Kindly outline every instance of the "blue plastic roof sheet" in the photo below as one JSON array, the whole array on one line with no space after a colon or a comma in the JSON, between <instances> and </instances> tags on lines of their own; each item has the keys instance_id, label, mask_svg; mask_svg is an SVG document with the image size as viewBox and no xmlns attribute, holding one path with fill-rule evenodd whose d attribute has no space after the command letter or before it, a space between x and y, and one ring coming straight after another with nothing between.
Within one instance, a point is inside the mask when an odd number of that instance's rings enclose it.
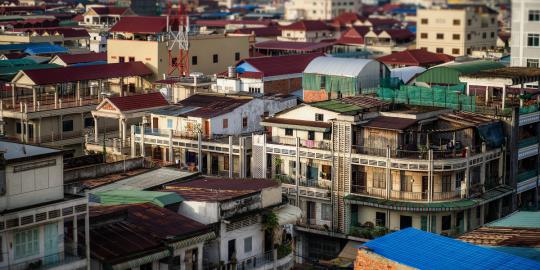
<instances>
[{"instance_id":1,"label":"blue plastic roof sheet","mask_svg":"<svg viewBox=\"0 0 540 270\"><path fill-rule=\"evenodd\" d=\"M540 269L540 263L535 261L490 249L474 245L446 237L426 232L413 228L408 228L387 235L365 243L363 246L367 247L375 253L398 263L419 269L448 270L527 270Z\"/></svg>"},{"instance_id":2,"label":"blue plastic roof sheet","mask_svg":"<svg viewBox=\"0 0 540 270\"><path fill-rule=\"evenodd\" d=\"M44 46L40 46L28 48L23 51L31 55L44 54L64 53L68 53L68 49L58 45L42 45Z\"/></svg>"}]
</instances>

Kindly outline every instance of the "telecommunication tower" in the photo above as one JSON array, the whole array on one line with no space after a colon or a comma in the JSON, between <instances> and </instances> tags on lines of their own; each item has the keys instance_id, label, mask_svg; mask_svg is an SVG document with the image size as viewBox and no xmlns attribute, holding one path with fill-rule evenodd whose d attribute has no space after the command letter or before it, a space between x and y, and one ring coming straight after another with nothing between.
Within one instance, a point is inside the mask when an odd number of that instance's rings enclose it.
<instances>
[{"instance_id":1,"label":"telecommunication tower","mask_svg":"<svg viewBox=\"0 0 540 270\"><path fill-rule=\"evenodd\" d=\"M171 76L177 69L179 77L189 76L189 56L188 58L189 40L188 36L189 30L189 18L185 8L181 1L183 0L178 0L177 4L176 13L173 10L172 0L168 0L168 10L167 23L168 31L167 36L168 58L168 75Z\"/></svg>"}]
</instances>

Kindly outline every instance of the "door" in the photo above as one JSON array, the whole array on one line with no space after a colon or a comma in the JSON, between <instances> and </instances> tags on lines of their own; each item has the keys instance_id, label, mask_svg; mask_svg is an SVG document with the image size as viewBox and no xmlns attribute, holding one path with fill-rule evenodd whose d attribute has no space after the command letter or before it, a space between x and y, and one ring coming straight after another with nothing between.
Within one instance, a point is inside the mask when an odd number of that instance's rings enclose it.
<instances>
[{"instance_id":1,"label":"door","mask_svg":"<svg viewBox=\"0 0 540 270\"><path fill-rule=\"evenodd\" d=\"M208 120L207 119L204 123L204 135L209 136L210 136L210 121Z\"/></svg>"},{"instance_id":2,"label":"door","mask_svg":"<svg viewBox=\"0 0 540 270\"><path fill-rule=\"evenodd\" d=\"M316 185L318 181L318 167L314 166L308 166L307 169L307 181L309 186L316 186Z\"/></svg>"},{"instance_id":3,"label":"door","mask_svg":"<svg viewBox=\"0 0 540 270\"><path fill-rule=\"evenodd\" d=\"M53 264L59 261L58 239L59 235L58 230L58 226L57 222L52 224L47 224L44 229L45 230L44 237L44 249L45 255L44 260L44 265L48 265Z\"/></svg>"},{"instance_id":4,"label":"door","mask_svg":"<svg viewBox=\"0 0 540 270\"><path fill-rule=\"evenodd\" d=\"M185 252L186 270L197 270L198 262L198 249L190 249L192 250L188 250Z\"/></svg>"},{"instance_id":5,"label":"door","mask_svg":"<svg viewBox=\"0 0 540 270\"><path fill-rule=\"evenodd\" d=\"M228 241L228 257L227 257L229 261L233 258L237 257L236 256L236 248L235 239L233 239Z\"/></svg>"},{"instance_id":6,"label":"door","mask_svg":"<svg viewBox=\"0 0 540 270\"><path fill-rule=\"evenodd\" d=\"M412 227L412 216L405 216L401 215L400 218L400 229L404 229L410 227Z\"/></svg>"},{"instance_id":7,"label":"door","mask_svg":"<svg viewBox=\"0 0 540 270\"><path fill-rule=\"evenodd\" d=\"M211 174L216 175L218 175L219 171L219 160L217 156L211 155Z\"/></svg>"},{"instance_id":8,"label":"door","mask_svg":"<svg viewBox=\"0 0 540 270\"><path fill-rule=\"evenodd\" d=\"M426 176L422 176L422 199L427 199L428 183L428 177Z\"/></svg>"},{"instance_id":9,"label":"door","mask_svg":"<svg viewBox=\"0 0 540 270\"><path fill-rule=\"evenodd\" d=\"M308 201L307 204L307 220L308 224L315 224L316 216L316 207L315 202Z\"/></svg>"},{"instance_id":10,"label":"door","mask_svg":"<svg viewBox=\"0 0 540 270\"><path fill-rule=\"evenodd\" d=\"M154 118L152 119L153 123L153 127L154 129L158 129L159 127L159 120L158 118Z\"/></svg>"},{"instance_id":11,"label":"door","mask_svg":"<svg viewBox=\"0 0 540 270\"><path fill-rule=\"evenodd\" d=\"M351 204L351 226L357 227L358 225L359 227L358 220L358 205L354 204Z\"/></svg>"}]
</instances>

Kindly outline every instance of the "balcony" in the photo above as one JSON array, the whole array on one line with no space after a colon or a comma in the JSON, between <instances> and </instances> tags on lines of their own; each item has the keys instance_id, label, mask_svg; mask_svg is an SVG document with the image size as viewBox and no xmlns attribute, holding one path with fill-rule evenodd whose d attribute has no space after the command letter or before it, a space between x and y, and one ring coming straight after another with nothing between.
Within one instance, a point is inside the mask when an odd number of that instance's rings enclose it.
<instances>
[{"instance_id":1,"label":"balcony","mask_svg":"<svg viewBox=\"0 0 540 270\"><path fill-rule=\"evenodd\" d=\"M428 197L428 192L415 192L394 190L390 190L390 199L400 200L407 201L427 201ZM386 188L365 187L352 185L351 188L351 193L361 194L368 195L373 197L382 198L386 198ZM459 199L462 197L462 189L457 189L453 191L443 192L433 192L433 201L445 201Z\"/></svg>"},{"instance_id":2,"label":"balcony","mask_svg":"<svg viewBox=\"0 0 540 270\"><path fill-rule=\"evenodd\" d=\"M305 148L309 148L325 150L329 150L331 149L331 145L330 141L326 141L306 140L300 140L299 142L299 146ZM286 145L296 146L296 137L292 137L268 136L267 139L267 143Z\"/></svg>"},{"instance_id":3,"label":"balcony","mask_svg":"<svg viewBox=\"0 0 540 270\"><path fill-rule=\"evenodd\" d=\"M82 255L76 255L79 254L85 254L84 248L79 248L77 254L71 250L52 254L32 259L14 264L11 264L0 268L0 270L22 270L33 269L37 270L54 269L77 269L86 268L87 263L86 258Z\"/></svg>"},{"instance_id":4,"label":"balcony","mask_svg":"<svg viewBox=\"0 0 540 270\"><path fill-rule=\"evenodd\" d=\"M292 247L291 243L287 243L279 246L274 250L270 251L254 256L248 258L237 262L238 263L228 263L227 268L232 266L232 269L243 270L256 270L271 269L275 265L277 269L289 269L293 266L294 262L294 257L292 253Z\"/></svg>"},{"instance_id":5,"label":"balcony","mask_svg":"<svg viewBox=\"0 0 540 270\"><path fill-rule=\"evenodd\" d=\"M331 188L331 180L321 179L306 179L305 177L301 177L298 184L302 187L306 187L322 189L330 190ZM296 185L296 181L295 178L287 175L281 174L276 174L278 175L274 175L273 179L277 180L284 184L295 185Z\"/></svg>"},{"instance_id":6,"label":"balcony","mask_svg":"<svg viewBox=\"0 0 540 270\"><path fill-rule=\"evenodd\" d=\"M523 139L519 140L518 145L518 160L520 160L537 155L538 153L538 142L537 137L530 137Z\"/></svg>"},{"instance_id":7,"label":"balcony","mask_svg":"<svg viewBox=\"0 0 540 270\"><path fill-rule=\"evenodd\" d=\"M386 157L389 153L390 158L409 159L428 160L428 149L422 149L415 145L405 145L398 149L390 149L374 147L362 145L353 145L351 148L353 154L359 154L383 157ZM456 148L449 150L445 150L445 146L438 146L434 145L430 148L433 152L433 160L460 158L465 157L467 151L466 148ZM481 146L468 149L470 155L472 155L481 153Z\"/></svg>"}]
</instances>

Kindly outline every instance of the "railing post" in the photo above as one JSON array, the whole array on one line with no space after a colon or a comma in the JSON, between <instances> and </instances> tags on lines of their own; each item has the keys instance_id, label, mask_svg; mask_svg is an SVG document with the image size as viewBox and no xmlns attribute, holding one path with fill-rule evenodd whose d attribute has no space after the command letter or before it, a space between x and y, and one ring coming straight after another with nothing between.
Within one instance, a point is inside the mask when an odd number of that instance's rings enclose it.
<instances>
[{"instance_id":1,"label":"railing post","mask_svg":"<svg viewBox=\"0 0 540 270\"><path fill-rule=\"evenodd\" d=\"M131 139L130 144L131 147L130 152L131 152L130 155L133 159L136 155L135 137L135 131L136 127L135 125L131 125L130 138Z\"/></svg>"},{"instance_id":2,"label":"railing post","mask_svg":"<svg viewBox=\"0 0 540 270\"><path fill-rule=\"evenodd\" d=\"M390 160L391 156L391 150L389 145L387 145L386 148L386 166L385 171L386 189L386 193L385 195L386 199L389 199L391 195L391 189L392 187L391 178Z\"/></svg>"},{"instance_id":3,"label":"railing post","mask_svg":"<svg viewBox=\"0 0 540 270\"><path fill-rule=\"evenodd\" d=\"M470 182L470 161L469 163L470 150L468 146L466 147L465 148L465 155L466 167L464 175L465 187L465 194L466 198L470 197L470 191L471 187Z\"/></svg>"},{"instance_id":4,"label":"railing post","mask_svg":"<svg viewBox=\"0 0 540 270\"><path fill-rule=\"evenodd\" d=\"M202 142L202 135L200 132L196 135L198 135L198 167L198 171L201 172L202 172L202 150L201 146Z\"/></svg>"},{"instance_id":5,"label":"railing post","mask_svg":"<svg viewBox=\"0 0 540 270\"><path fill-rule=\"evenodd\" d=\"M486 151L486 146L485 142L482 142L481 148L482 156L482 160L480 174L480 183L482 188L482 192L485 192L486 173L486 159L485 155Z\"/></svg>"},{"instance_id":6,"label":"railing post","mask_svg":"<svg viewBox=\"0 0 540 270\"><path fill-rule=\"evenodd\" d=\"M144 146L145 139L144 137L145 129L144 125L141 125L140 128L141 129L140 132L140 148L141 156L144 157L145 157L145 144Z\"/></svg>"},{"instance_id":7,"label":"railing post","mask_svg":"<svg viewBox=\"0 0 540 270\"><path fill-rule=\"evenodd\" d=\"M228 173L229 178L233 178L233 171L234 173L233 166L233 148L233 137L231 136L229 136L229 150L228 157L229 157L228 161L229 173Z\"/></svg>"}]
</instances>

